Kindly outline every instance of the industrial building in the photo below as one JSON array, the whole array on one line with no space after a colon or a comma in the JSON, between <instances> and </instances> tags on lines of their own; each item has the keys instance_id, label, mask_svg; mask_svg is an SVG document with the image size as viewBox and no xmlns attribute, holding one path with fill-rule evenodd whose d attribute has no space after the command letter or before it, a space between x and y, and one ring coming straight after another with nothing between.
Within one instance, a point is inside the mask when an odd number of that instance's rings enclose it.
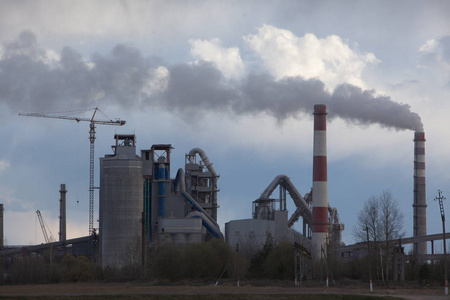
<instances>
[{"instance_id":1,"label":"industrial building","mask_svg":"<svg viewBox=\"0 0 450 300\"><path fill-rule=\"evenodd\" d=\"M195 148L186 155L185 169L179 169L174 179L171 178L171 145L165 144L153 145L149 150L141 150L140 156L136 155L136 135L123 135L115 134L114 153L100 159L100 243L102 266L121 266L142 261L147 251L161 242L188 243L205 241L211 238L224 238L217 223L217 181L219 177L202 149ZM321 252L331 236L335 238L334 243L341 245L341 232L345 227L339 223L336 210L328 206L326 182L326 105L315 105L313 189L304 199L287 176L283 175L277 176L260 197L253 204L253 218L249 220L230 221L226 225L226 237L231 246L253 243L256 250L265 240L269 234L278 242L286 241L294 243L315 258L320 258ZM288 220L287 202L287 191L296 204L296 210ZM303 233L295 231L292 226L301 218ZM281 199L276 200L269 197L278 186ZM276 209L276 201L280 205Z\"/></svg>"},{"instance_id":2,"label":"industrial building","mask_svg":"<svg viewBox=\"0 0 450 300\"><path fill-rule=\"evenodd\" d=\"M100 158L99 221L99 232L94 231L90 236L67 240L65 206L67 189L62 183L60 191L60 224L59 241L40 245L17 248L2 248L0 256L7 257L32 253L41 253L50 246L55 248L54 255L74 254L87 256L100 261L102 266L120 267L131 264L140 264L144 262L148 253L162 243L195 243L224 238L217 221L218 197L218 174L202 149L194 148L185 157L185 166L171 176L171 152L173 148L170 144L155 144L137 154L135 134L115 134L112 147L113 153ZM329 204L327 186L327 164L326 105L314 105L314 124L312 189L302 196L287 175L278 175L252 204L252 219L232 220L225 224L226 240L233 249L237 246L256 252L270 236L275 243L286 242L293 244L302 255L315 259L320 259L330 244L342 260L358 257L364 254L365 245L359 244L345 246L342 242L341 235L344 225L340 223L338 211ZM402 239L402 244L414 244L414 253L425 259L435 259L433 244L438 235L427 236L426 218L425 167L425 133L414 132L414 198L413 202L414 220L414 237ZM290 215L287 209L287 202L290 197L296 208ZM431 242L432 253L427 257L427 242ZM0 204L0 221L3 221L3 205Z\"/></svg>"},{"instance_id":3,"label":"industrial building","mask_svg":"<svg viewBox=\"0 0 450 300\"><path fill-rule=\"evenodd\" d=\"M217 182L218 176L205 154L203 150L197 148L190 151L186 156L185 170L179 169L175 178L171 178L170 167L170 157L172 146L167 144L153 145L149 150L141 150L141 156L136 155L136 135L122 135L116 134L113 149L114 153L100 159L100 228L99 226L102 266L121 266L132 263L138 263L143 260L147 251L161 242L188 243L205 241L211 238L223 238L217 220Z\"/></svg>"},{"instance_id":4,"label":"industrial building","mask_svg":"<svg viewBox=\"0 0 450 300\"><path fill-rule=\"evenodd\" d=\"M237 245L248 252L256 252L266 241L269 235L275 243L286 242L295 243L305 249L310 249L310 239L311 233L309 225L311 218L311 210L309 204L306 202L286 175L278 175L272 182L258 199L253 202L252 215L252 219L236 220L229 221L225 225L225 230L227 242L233 247ZM288 219L287 201L286 196L288 191L293 198L297 208L293 215ZM302 215L303 225L303 233L298 232L292 228L294 224ZM279 190L280 199L271 198L271 195L278 186ZM310 204L310 194L306 194L305 197Z\"/></svg>"},{"instance_id":5,"label":"industrial building","mask_svg":"<svg viewBox=\"0 0 450 300\"><path fill-rule=\"evenodd\" d=\"M122 266L127 263L142 261L149 250L162 242L187 243L206 241L212 238L224 238L217 223L218 194L217 181L219 177L202 149L193 149L186 155L185 168L178 170L175 176L171 176L170 159L172 146L165 144L153 145L149 150L141 150L140 156L136 155L136 137L132 135L115 135L114 153L101 159L100 166L100 244L102 265ZM238 245L256 252L270 235L275 243L284 242L293 243L302 254L314 259L320 259L330 244L339 257L347 258L356 257L360 252L355 245L345 246L340 236L345 226L340 223L338 211L329 205L327 186L327 152L326 121L327 111L325 105L314 105L313 168L312 189L303 197L287 175L277 175L257 200L253 201L252 218L243 220L231 220L225 224L226 241L234 248ZM433 242L437 237L426 235L425 158L425 133L415 131L414 148L414 238L403 239L403 244L414 243L414 252L423 257L427 256L427 241ZM290 216L287 208L288 194L295 204L295 210ZM300 230L295 230L294 225L298 221ZM272 196L277 188L279 197Z\"/></svg>"},{"instance_id":6,"label":"industrial building","mask_svg":"<svg viewBox=\"0 0 450 300\"><path fill-rule=\"evenodd\" d=\"M329 206L327 194L327 167L326 144L326 105L315 105L314 110L313 186L312 190L303 197L296 188L287 175L279 175L273 180L258 199L253 202L253 219L231 221L225 224L225 230L228 243L232 246L239 244L245 247L258 249L266 240L269 235L273 238L274 242L288 242L293 244L304 253L314 259L320 259L326 245L342 246L341 235L344 225L339 223L339 217L336 209ZM294 202L296 209L288 219L287 203L287 191ZM294 230L292 225L301 219L301 232ZM279 190L279 198L270 198L277 186Z\"/></svg>"}]
</instances>

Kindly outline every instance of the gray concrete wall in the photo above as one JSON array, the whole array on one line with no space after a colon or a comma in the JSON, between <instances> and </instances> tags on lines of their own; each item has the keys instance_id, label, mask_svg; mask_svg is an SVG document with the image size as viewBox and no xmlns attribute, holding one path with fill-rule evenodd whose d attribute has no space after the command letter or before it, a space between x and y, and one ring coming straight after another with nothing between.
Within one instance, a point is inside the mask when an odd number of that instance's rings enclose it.
<instances>
[{"instance_id":1,"label":"gray concrete wall","mask_svg":"<svg viewBox=\"0 0 450 300\"><path fill-rule=\"evenodd\" d=\"M274 211L274 220L247 219L241 220L234 220L225 224L225 228L226 242L234 249L238 243L240 248L243 252L250 254L256 253L263 246L267 239L268 233L272 236L274 244L285 242L293 243L295 242L309 249L310 245L310 240L305 237L298 232L292 229L287 226L288 219L288 211Z\"/></svg>"},{"instance_id":2,"label":"gray concrete wall","mask_svg":"<svg viewBox=\"0 0 450 300\"><path fill-rule=\"evenodd\" d=\"M202 241L202 236L204 230L202 224L202 220L197 218L185 219L187 218L168 218L164 219L159 219L158 226L158 242L169 242L182 244L185 243L197 243Z\"/></svg>"}]
</instances>

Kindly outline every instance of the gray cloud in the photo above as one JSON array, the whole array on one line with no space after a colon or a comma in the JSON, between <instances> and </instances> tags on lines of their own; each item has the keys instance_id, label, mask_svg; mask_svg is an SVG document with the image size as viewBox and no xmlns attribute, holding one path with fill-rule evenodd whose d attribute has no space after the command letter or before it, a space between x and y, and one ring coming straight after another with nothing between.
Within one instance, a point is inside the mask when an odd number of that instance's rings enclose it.
<instances>
[{"instance_id":1,"label":"gray cloud","mask_svg":"<svg viewBox=\"0 0 450 300\"><path fill-rule=\"evenodd\" d=\"M4 52L0 64L0 101L7 103L10 108L14 110L49 112L69 107L74 109L106 105L110 103L120 104L125 108L138 110L146 106L158 106L187 118L206 110L221 111L231 111L236 115L266 113L281 121L289 117L298 118L311 113L314 104L320 103L329 105L330 118L339 117L356 124L369 124L376 123L389 128L419 130L423 129L418 115L410 110L410 106L392 101L388 96L376 96L373 91L364 91L352 85L340 85L331 94L325 90L324 84L317 79L306 80L300 77L291 77L280 80L275 80L267 74L250 74L240 81L231 81L224 78L221 72L210 63L202 62L198 64L182 64L167 66L170 76L166 90L150 95L144 92L146 85L152 78L154 69L163 63L155 57L144 57L137 49L124 45L117 45L108 55L94 54L88 64L78 52L68 46L62 50L58 61L52 61L48 56L37 44L36 37L30 32L23 32L16 41L3 45Z\"/></svg>"},{"instance_id":2,"label":"gray cloud","mask_svg":"<svg viewBox=\"0 0 450 300\"><path fill-rule=\"evenodd\" d=\"M60 52L60 61L55 61L37 45L35 36L30 32L22 32L16 41L3 45L4 52L0 64L0 101L5 102L14 110L52 111L67 107L82 108L89 107L112 101L122 103L124 107L131 106L141 97L140 90L150 76L151 69L157 66L157 59L143 57L138 50L124 45L116 45L109 55L94 54L91 59L91 66L85 62L80 54L70 47L66 47Z\"/></svg>"}]
</instances>

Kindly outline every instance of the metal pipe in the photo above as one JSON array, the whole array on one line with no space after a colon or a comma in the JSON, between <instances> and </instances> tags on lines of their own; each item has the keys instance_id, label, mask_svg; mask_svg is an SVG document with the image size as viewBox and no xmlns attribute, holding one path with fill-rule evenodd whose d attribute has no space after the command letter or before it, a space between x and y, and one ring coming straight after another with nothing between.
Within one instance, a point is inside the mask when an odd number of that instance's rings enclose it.
<instances>
[{"instance_id":1,"label":"metal pipe","mask_svg":"<svg viewBox=\"0 0 450 300\"><path fill-rule=\"evenodd\" d=\"M158 174L159 186L159 196L158 194L159 200L159 217L165 218L165 185L166 169L164 164L159 164Z\"/></svg>"},{"instance_id":2,"label":"metal pipe","mask_svg":"<svg viewBox=\"0 0 450 300\"><path fill-rule=\"evenodd\" d=\"M268 199L278 185L282 185L290 194L297 208L297 213L293 213L298 215L303 214L302 216L306 219L308 224L310 224L312 216L311 210L308 204L303 198L290 179L287 175L281 174L274 178L274 179L267 187L261 195L259 199Z\"/></svg>"},{"instance_id":3,"label":"metal pipe","mask_svg":"<svg viewBox=\"0 0 450 300\"><path fill-rule=\"evenodd\" d=\"M208 170L213 175L211 181L212 179L212 183L211 186L212 186L214 190L211 196L212 196L211 202L212 204L212 215L215 220L217 220L217 181L218 175L214 168L212 163L211 163L203 150L199 148L194 148L190 150L189 155L190 159L190 163L194 163L194 157L197 153L198 154Z\"/></svg>"},{"instance_id":4,"label":"metal pipe","mask_svg":"<svg viewBox=\"0 0 450 300\"><path fill-rule=\"evenodd\" d=\"M196 210L204 215L210 222L213 226L209 227L211 228L205 227L215 236L219 236L217 237L223 239L223 235L220 231L220 227L217 223L201 206L201 205L196 202L186 191L185 178L184 171L181 167L177 173L176 177L174 181L174 187L175 191L180 192L183 197L187 200L189 204L193 206Z\"/></svg>"},{"instance_id":5,"label":"metal pipe","mask_svg":"<svg viewBox=\"0 0 450 300\"><path fill-rule=\"evenodd\" d=\"M199 148L192 148L189 153L190 159L190 163L193 163L194 155L197 154L198 154L204 163L209 172L210 172L214 175L217 176L217 173L213 167L213 164L211 163L203 150Z\"/></svg>"},{"instance_id":6,"label":"metal pipe","mask_svg":"<svg viewBox=\"0 0 450 300\"><path fill-rule=\"evenodd\" d=\"M326 109L326 105L320 104L314 106L314 134L313 157L313 191L312 200L313 204L312 213L312 257L319 260L321 253L321 249L325 249L329 230L328 217L328 205L327 176L327 150L326 127L326 117L327 113Z\"/></svg>"}]
</instances>

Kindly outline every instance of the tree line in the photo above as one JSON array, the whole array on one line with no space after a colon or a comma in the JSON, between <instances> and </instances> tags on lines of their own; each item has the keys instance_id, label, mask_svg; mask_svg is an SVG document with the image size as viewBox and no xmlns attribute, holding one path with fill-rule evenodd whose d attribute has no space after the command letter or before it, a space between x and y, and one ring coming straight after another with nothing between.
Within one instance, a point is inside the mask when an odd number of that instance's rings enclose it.
<instances>
[{"instance_id":1,"label":"tree line","mask_svg":"<svg viewBox=\"0 0 450 300\"><path fill-rule=\"evenodd\" d=\"M232 247L222 240L213 240L206 243L181 244L164 243L148 251L145 265L132 259L125 267L119 268L109 267L101 268L98 263L83 257L66 256L51 260L47 256L22 258L6 268L4 262L0 267L4 276L0 277L0 284L69 282L86 281L115 281L139 279L152 280L159 282L173 282L185 280L200 280L218 283L223 280L250 280L255 279L294 280L294 263L295 249L291 243L274 243L272 236L268 235L264 244L256 251L249 251L243 245ZM403 215L399 209L398 204L389 191L383 191L380 195L370 197L358 214L357 223L353 228L353 235L358 242L363 242L368 245L367 255L345 261L334 255L333 249L329 249L326 260L313 261L305 257L303 261L308 261L307 267L302 270L301 279L323 279L328 272L332 280L346 279L365 280L371 279L386 282L392 280L394 275L392 270L393 246L388 242L400 238L404 235L403 226ZM443 280L443 266L440 262L433 265L424 264L411 260L405 266L405 279L426 282ZM367 270L370 265L371 275Z\"/></svg>"}]
</instances>

